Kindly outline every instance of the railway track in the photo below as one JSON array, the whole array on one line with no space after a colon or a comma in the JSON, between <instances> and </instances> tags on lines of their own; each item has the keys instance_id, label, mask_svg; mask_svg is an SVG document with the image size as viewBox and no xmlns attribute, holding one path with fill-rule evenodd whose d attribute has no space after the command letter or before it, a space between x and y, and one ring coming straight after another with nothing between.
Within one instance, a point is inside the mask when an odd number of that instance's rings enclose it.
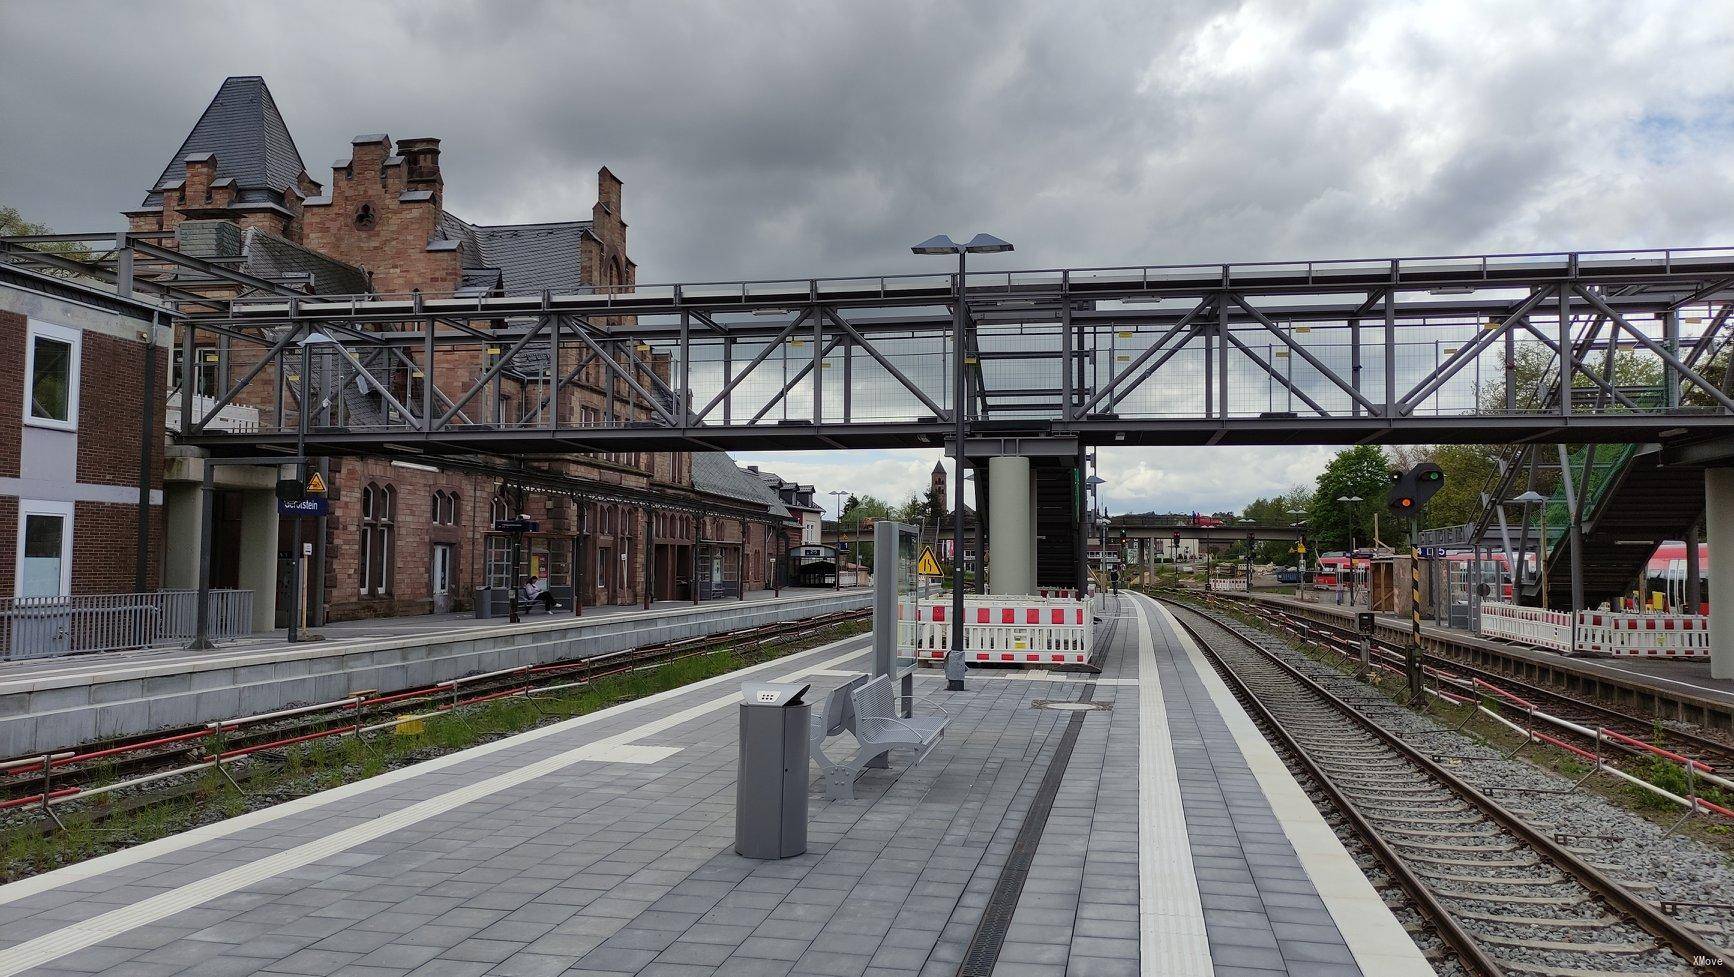
<instances>
[{"instance_id":1,"label":"railway track","mask_svg":"<svg viewBox=\"0 0 1734 977\"><path fill-rule=\"evenodd\" d=\"M1443 656L1423 652L1422 667L1473 682L1477 682L1545 707L1549 713L1584 725L1601 726L1633 738L1651 741L1661 740L1674 751L1719 769L1734 769L1734 744L1673 725L1659 725L1656 718L1636 715L1544 685L1540 685ZM1358 654L1359 634L1351 629L1304 619L1248 601L1235 601L1212 596L1205 599L1213 607L1238 610L1296 637L1352 658ZM1399 663L1406 652L1402 645L1378 639L1372 639L1373 652L1388 662Z\"/></svg>"},{"instance_id":2,"label":"railway track","mask_svg":"<svg viewBox=\"0 0 1734 977\"><path fill-rule=\"evenodd\" d=\"M1500 804L1283 659L1277 639L1177 602L1170 602L1178 619L1266 733L1284 748L1340 812L1469 969L1489 976L1531 974L1546 977L1649 977L1734 973L1734 959L1692 925L1669 916L1635 891L1637 883L1617 881L1525 818L1523 813Z\"/></svg>"},{"instance_id":3,"label":"railway track","mask_svg":"<svg viewBox=\"0 0 1734 977\"><path fill-rule=\"evenodd\" d=\"M748 654L807 637L836 625L866 617L866 611L847 611L713 635L645 646L575 660L515 668L391 693L363 692L341 701L278 711L252 718L161 731L150 736L91 743L43 757L25 757L0 763L0 808L40 810L45 792L53 806L143 779L221 766L227 773L252 760L275 760L290 746L379 728L410 718L425 718L498 699L583 686L604 678L731 648Z\"/></svg>"}]
</instances>

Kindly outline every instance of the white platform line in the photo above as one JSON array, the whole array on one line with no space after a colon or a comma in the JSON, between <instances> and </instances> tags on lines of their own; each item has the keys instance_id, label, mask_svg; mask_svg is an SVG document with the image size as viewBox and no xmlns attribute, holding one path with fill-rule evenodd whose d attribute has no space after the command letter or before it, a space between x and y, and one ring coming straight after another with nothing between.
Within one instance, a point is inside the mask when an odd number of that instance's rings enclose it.
<instances>
[{"instance_id":1,"label":"white platform line","mask_svg":"<svg viewBox=\"0 0 1734 977\"><path fill-rule=\"evenodd\" d=\"M481 757L605 720L700 689L791 664L803 658L832 651L848 642L866 640L856 635L784 659L767 662L519 734L386 773L112 853L9 884L0 885L0 906L52 889L224 837L251 828L432 773ZM825 668L863 653L859 650L824 663Z\"/></svg>"},{"instance_id":2,"label":"white platform line","mask_svg":"<svg viewBox=\"0 0 1734 977\"><path fill-rule=\"evenodd\" d=\"M1195 872L1149 620L1140 604L1134 602L1138 623L1139 815L1139 908L1141 973L1178 977L1212 977L1213 967Z\"/></svg>"},{"instance_id":3,"label":"white platform line","mask_svg":"<svg viewBox=\"0 0 1734 977\"><path fill-rule=\"evenodd\" d=\"M1167 620L1225 722L1291 844L1363 973L1380 977L1432 977L1435 972L1276 753L1189 636L1166 607L1150 601Z\"/></svg>"},{"instance_id":4,"label":"white platform line","mask_svg":"<svg viewBox=\"0 0 1734 977\"><path fill-rule=\"evenodd\" d=\"M10 977L141 926L147 925L291 870L297 869L483 798L553 773L582 761L653 763L680 751L676 748L635 745L634 741L657 734L741 701L738 692L699 704L636 727L428 799L355 826L54 931L0 952L0 977ZM764 663L670 691L687 692L769 667L789 664L786 660ZM814 666L824 671L862 655L865 649L856 649ZM668 695L664 693L604 711L612 713L649 703ZM855 636L803 654L825 651L860 638ZM780 678L789 682L810 670L803 667Z\"/></svg>"}]
</instances>

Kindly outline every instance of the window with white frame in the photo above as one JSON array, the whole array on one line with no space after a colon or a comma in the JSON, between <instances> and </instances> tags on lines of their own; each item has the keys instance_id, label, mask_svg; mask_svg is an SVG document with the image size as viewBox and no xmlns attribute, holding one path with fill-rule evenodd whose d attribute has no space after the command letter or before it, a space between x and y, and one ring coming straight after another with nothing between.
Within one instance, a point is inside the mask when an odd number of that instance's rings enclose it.
<instances>
[{"instance_id":1,"label":"window with white frame","mask_svg":"<svg viewBox=\"0 0 1734 977\"><path fill-rule=\"evenodd\" d=\"M73 529L73 505L67 502L20 500L19 509L15 595L19 597L54 597L70 593Z\"/></svg>"},{"instance_id":2,"label":"window with white frame","mask_svg":"<svg viewBox=\"0 0 1734 977\"><path fill-rule=\"evenodd\" d=\"M24 422L32 425L70 430L77 428L81 338L79 331L28 319L24 391Z\"/></svg>"}]
</instances>

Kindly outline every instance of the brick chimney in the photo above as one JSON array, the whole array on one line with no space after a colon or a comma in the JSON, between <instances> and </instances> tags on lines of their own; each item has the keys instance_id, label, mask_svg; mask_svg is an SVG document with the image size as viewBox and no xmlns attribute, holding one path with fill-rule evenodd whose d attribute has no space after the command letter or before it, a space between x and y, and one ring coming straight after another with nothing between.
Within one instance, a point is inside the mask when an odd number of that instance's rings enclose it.
<instances>
[{"instance_id":1,"label":"brick chimney","mask_svg":"<svg viewBox=\"0 0 1734 977\"><path fill-rule=\"evenodd\" d=\"M437 192L444 187L439 165L440 139L431 137L401 139L397 143L397 154L406 161L406 181L413 189L431 189Z\"/></svg>"}]
</instances>

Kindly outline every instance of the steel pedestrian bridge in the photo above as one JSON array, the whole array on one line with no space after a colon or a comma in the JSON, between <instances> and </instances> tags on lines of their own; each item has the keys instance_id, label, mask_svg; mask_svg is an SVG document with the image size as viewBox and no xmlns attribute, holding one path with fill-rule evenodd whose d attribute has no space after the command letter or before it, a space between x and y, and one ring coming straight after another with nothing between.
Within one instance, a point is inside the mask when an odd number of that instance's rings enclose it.
<instances>
[{"instance_id":1,"label":"steel pedestrian bridge","mask_svg":"<svg viewBox=\"0 0 1734 977\"><path fill-rule=\"evenodd\" d=\"M1734 396L1705 369L1729 347L1734 248L1718 248L1071 269L950 274L598 287L574 294L312 296L188 258L126 234L129 269L198 267L207 288L168 295L181 314L180 439L220 454L292 449L300 433L310 454L551 454L571 451L874 448L940 445L955 436L951 368L960 349L952 311L962 298L969 455L1072 454L1085 445L1685 441L1734 432ZM578 413L561 393L581 382L608 388L608 409ZM310 335L311 405L302 432L296 361ZM1653 383L1655 397L1633 397L1627 367ZM228 285L230 298L211 299L211 285ZM1571 366L1562 382L1557 364L1563 348Z\"/></svg>"}]
</instances>

